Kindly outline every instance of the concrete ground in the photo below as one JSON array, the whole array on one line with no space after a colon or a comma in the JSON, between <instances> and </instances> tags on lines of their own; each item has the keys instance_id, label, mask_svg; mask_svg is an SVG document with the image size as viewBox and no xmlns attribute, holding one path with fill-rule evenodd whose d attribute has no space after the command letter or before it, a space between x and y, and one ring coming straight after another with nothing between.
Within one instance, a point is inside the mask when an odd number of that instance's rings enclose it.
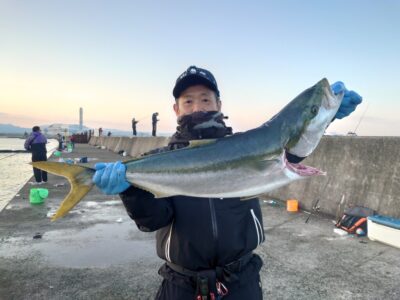
<instances>
[{"instance_id":1,"label":"concrete ground","mask_svg":"<svg viewBox=\"0 0 400 300\"><path fill-rule=\"evenodd\" d=\"M50 222L49 217L57 208L69 189L67 181L63 178L50 175L48 183L44 187L50 189L49 197L43 205L30 205L28 196L31 186L27 183L0 214L0 299L153 299L160 281L157 271L162 262L156 255L154 233L141 233L127 215L118 197L102 195L97 189L93 189L67 216L55 222ZM279 202L273 206L262 200L266 241L256 252L265 260L261 275L265 299L400 299L400 249L352 236L340 236L334 233L332 220L321 216L312 216L306 224L307 214L303 212L295 214L287 213ZM83 157L96 158L100 161L112 161L123 158L117 154L90 146L78 144L75 151L62 157Z\"/></svg>"}]
</instances>

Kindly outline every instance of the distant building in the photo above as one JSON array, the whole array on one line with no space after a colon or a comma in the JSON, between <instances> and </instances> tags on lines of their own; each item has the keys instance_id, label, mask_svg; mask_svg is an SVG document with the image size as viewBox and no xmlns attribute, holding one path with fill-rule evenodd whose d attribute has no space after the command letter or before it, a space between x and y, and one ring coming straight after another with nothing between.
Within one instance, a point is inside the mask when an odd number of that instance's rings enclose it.
<instances>
[{"instance_id":1,"label":"distant building","mask_svg":"<svg viewBox=\"0 0 400 300\"><path fill-rule=\"evenodd\" d=\"M63 135L61 136L69 135L69 125L67 124L51 124L46 128L47 130L47 135L50 136L55 136L58 134Z\"/></svg>"},{"instance_id":2,"label":"distant building","mask_svg":"<svg viewBox=\"0 0 400 300\"><path fill-rule=\"evenodd\" d=\"M83 127L83 110L82 106L79 110L79 130L82 131Z\"/></svg>"}]
</instances>

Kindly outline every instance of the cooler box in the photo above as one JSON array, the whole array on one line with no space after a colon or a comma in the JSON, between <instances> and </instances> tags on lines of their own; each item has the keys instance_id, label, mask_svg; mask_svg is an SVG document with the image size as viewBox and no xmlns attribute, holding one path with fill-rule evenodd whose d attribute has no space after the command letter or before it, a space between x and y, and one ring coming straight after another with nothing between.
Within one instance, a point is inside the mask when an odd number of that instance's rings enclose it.
<instances>
[{"instance_id":1,"label":"cooler box","mask_svg":"<svg viewBox=\"0 0 400 300\"><path fill-rule=\"evenodd\" d=\"M370 240L377 241L399 248L400 248L400 219L393 218L379 215L369 216L367 220L368 232L368 237Z\"/></svg>"}]
</instances>

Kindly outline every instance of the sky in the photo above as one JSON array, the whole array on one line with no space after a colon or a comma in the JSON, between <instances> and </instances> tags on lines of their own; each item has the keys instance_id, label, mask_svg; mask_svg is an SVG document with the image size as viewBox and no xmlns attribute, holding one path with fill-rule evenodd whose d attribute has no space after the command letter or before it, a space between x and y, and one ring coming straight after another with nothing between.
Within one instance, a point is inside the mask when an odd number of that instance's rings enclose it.
<instances>
[{"instance_id":1,"label":"sky","mask_svg":"<svg viewBox=\"0 0 400 300\"><path fill-rule=\"evenodd\" d=\"M198 1L44 0L0 0L0 123L9 123L24 127L55 123L77 124L79 120L79 107L84 109L84 125L93 128L103 127L130 131L132 116L139 120L138 131L151 131L151 113L159 112L159 131L174 132L176 125L176 117L172 109L173 102L172 89L178 76L191 65L206 68L216 76L221 95L223 113L229 117L227 123L236 131L244 131L258 126L267 121L302 91L325 77L332 83L339 80L344 82L348 89L358 92L363 98L363 102L352 115L342 120L335 120L327 130L332 133L343 134L356 130L358 135L400 136L400 98L400 1L345 0L329 1L306 0L248 1Z\"/></svg>"}]
</instances>

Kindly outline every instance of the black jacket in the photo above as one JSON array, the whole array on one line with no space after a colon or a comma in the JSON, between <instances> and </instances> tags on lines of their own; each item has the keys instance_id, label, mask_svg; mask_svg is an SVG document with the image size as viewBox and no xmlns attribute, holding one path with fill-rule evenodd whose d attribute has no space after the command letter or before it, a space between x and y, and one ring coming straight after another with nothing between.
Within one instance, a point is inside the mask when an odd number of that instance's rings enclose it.
<instances>
[{"instance_id":1,"label":"black jacket","mask_svg":"<svg viewBox=\"0 0 400 300\"><path fill-rule=\"evenodd\" d=\"M254 250L258 245L264 241L264 235L260 205L257 199L242 201L238 198L221 199L178 196L161 199L155 199L152 194L134 187L130 188L120 195L129 215L136 223L139 229L143 231L157 231L156 235L158 256L163 259L192 270L210 269L219 266L223 266Z\"/></svg>"}]
</instances>

